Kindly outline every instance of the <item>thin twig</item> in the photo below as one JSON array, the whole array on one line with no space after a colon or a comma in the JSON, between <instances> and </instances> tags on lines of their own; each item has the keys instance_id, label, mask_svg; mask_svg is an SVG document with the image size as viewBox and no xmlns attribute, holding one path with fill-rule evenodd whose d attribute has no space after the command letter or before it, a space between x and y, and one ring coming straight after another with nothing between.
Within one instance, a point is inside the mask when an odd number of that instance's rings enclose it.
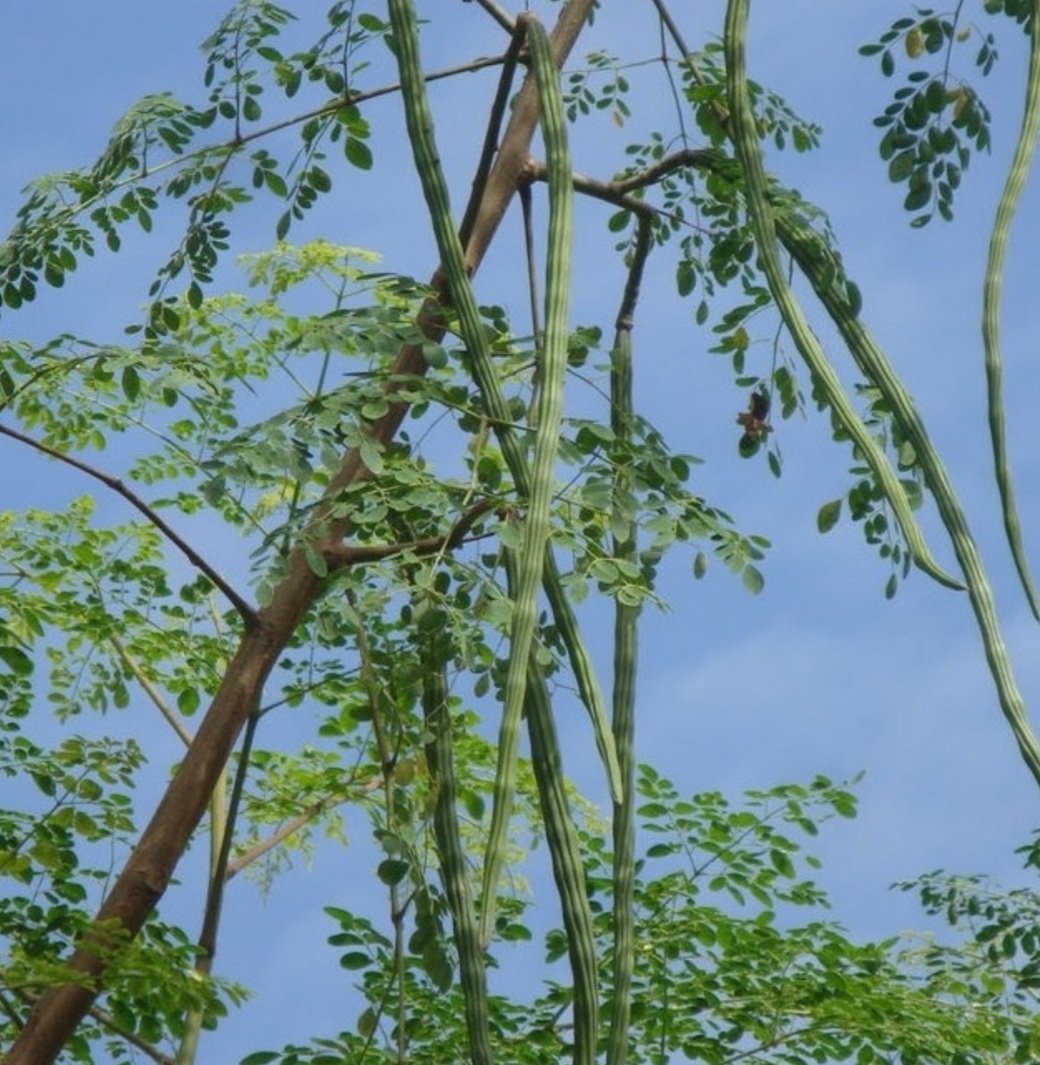
<instances>
[{"instance_id":1,"label":"thin twig","mask_svg":"<svg viewBox=\"0 0 1040 1065\"><path fill-rule=\"evenodd\" d=\"M481 8L483 8L508 34L515 35L515 22L508 14L508 13L492 0L476 0Z\"/></svg>"},{"instance_id":2,"label":"thin twig","mask_svg":"<svg viewBox=\"0 0 1040 1065\"><path fill-rule=\"evenodd\" d=\"M124 1028L107 1011L95 1006L88 1010L88 1015L105 1028L139 1050L159 1065L175 1065L174 1059L140 1037ZM13 991L26 1005L31 1006L35 1003L37 996L24 989L17 988Z\"/></svg>"},{"instance_id":3,"label":"thin twig","mask_svg":"<svg viewBox=\"0 0 1040 1065\"><path fill-rule=\"evenodd\" d=\"M193 736L180 719L177 713L147 675L138 661L129 651L116 632L109 634L109 640L125 667L129 670L164 718L174 730L185 745L190 746Z\"/></svg>"},{"instance_id":4,"label":"thin twig","mask_svg":"<svg viewBox=\"0 0 1040 1065\"><path fill-rule=\"evenodd\" d=\"M99 481L121 496L143 515L198 569L219 589L239 613L248 628L252 628L257 622L257 615L253 609L212 566L167 524L164 519L118 478L29 436L7 426L0 425L0 433L72 467Z\"/></svg>"},{"instance_id":5,"label":"thin twig","mask_svg":"<svg viewBox=\"0 0 1040 1065\"><path fill-rule=\"evenodd\" d=\"M473 224L480 206L498 147L499 135L509 98L516 67L522 48L522 35L515 35L502 59L502 68L496 93L490 110L483 144L471 187L470 196L459 229L459 239L464 247L469 243Z\"/></svg>"},{"instance_id":6,"label":"thin twig","mask_svg":"<svg viewBox=\"0 0 1040 1065\"><path fill-rule=\"evenodd\" d=\"M286 118L234 138L210 145L176 156L145 170L138 171L108 185L100 192L68 206L62 218L66 220L77 216L120 189L179 166L214 154L232 152L250 143L286 129L331 114L344 107L354 106L400 91L400 83L395 82L371 90L338 97L316 108ZM426 81L431 82L499 65L505 61L503 56L483 57L424 75ZM48 226L55 221L50 218Z\"/></svg>"},{"instance_id":7,"label":"thin twig","mask_svg":"<svg viewBox=\"0 0 1040 1065\"><path fill-rule=\"evenodd\" d=\"M529 404L530 417L528 421L533 423L533 417L538 405L538 396L541 380L543 332L539 307L538 274L535 259L535 245L533 229L532 201L529 181L520 185L518 192L522 210L523 228L528 286L528 291L535 362L531 385L531 398Z\"/></svg>"},{"instance_id":8,"label":"thin twig","mask_svg":"<svg viewBox=\"0 0 1040 1065\"><path fill-rule=\"evenodd\" d=\"M464 513L448 533L400 543L388 544L354 545L334 544L322 546L322 554L330 568L337 569L362 563L377 561L410 551L417 555L430 555L442 550L452 550L465 542L486 538L492 533L483 533L467 538L467 533L480 518L497 505L495 501L487 498L480 500Z\"/></svg>"},{"instance_id":9,"label":"thin twig","mask_svg":"<svg viewBox=\"0 0 1040 1065\"><path fill-rule=\"evenodd\" d=\"M662 22L668 30L680 52L685 57L690 55L691 51L687 45L663 0L651 0Z\"/></svg>"},{"instance_id":10,"label":"thin twig","mask_svg":"<svg viewBox=\"0 0 1040 1065\"><path fill-rule=\"evenodd\" d=\"M720 153L713 149L684 149L664 158L652 166L623 178L607 181L591 178L576 172L572 176L574 190L624 207L638 214L665 215L662 211L631 195L632 192L656 183L672 172L687 167L707 167L719 164ZM545 182L547 178L546 164L532 157L527 164L524 175L531 181Z\"/></svg>"},{"instance_id":11,"label":"thin twig","mask_svg":"<svg viewBox=\"0 0 1040 1065\"><path fill-rule=\"evenodd\" d=\"M228 881L307 824L329 810L351 799L351 793L338 792L306 807L300 814L286 822L269 835L227 863L224 881ZM368 792L384 786L383 778L380 774L359 787L360 792Z\"/></svg>"}]
</instances>

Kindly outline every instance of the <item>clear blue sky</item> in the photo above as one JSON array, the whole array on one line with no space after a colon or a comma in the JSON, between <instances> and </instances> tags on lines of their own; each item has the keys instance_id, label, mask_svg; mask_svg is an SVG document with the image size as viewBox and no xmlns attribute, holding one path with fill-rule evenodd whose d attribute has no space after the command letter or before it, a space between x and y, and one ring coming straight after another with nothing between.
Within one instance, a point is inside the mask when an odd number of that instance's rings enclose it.
<instances>
[{"instance_id":1,"label":"clear blue sky","mask_svg":"<svg viewBox=\"0 0 1040 1065\"><path fill-rule=\"evenodd\" d=\"M914 574L890 604L881 597L887 571L846 522L825 538L815 533L816 508L847 488L847 455L832 445L823 418L793 419L777 429L786 464L782 480L735 456L735 414L745 405L726 365L692 324L692 306L676 300L668 252L651 262L635 335L638 399L678 449L704 456L695 490L736 517L743 530L771 537L764 593L752 599L716 565L702 583L691 580L688 558L677 557L664 588L672 611L644 618L638 753L688 791L764 786L823 772L837 779L866 769L860 820L828 834L820 848L838 919L865 936L895 932L917 920L906 898L885 891L891 881L939 867L1019 879L1014 849L1040 821L1040 800L999 713L966 599ZM864 293L864 313L917 398L964 501L990 571L1021 686L1030 706L1040 701L1039 633L1019 594L1001 534L986 432L980 335L981 278L989 226L1019 120L1025 59L1020 32L1000 23L1002 60L982 90L995 115L993 155L974 159L952 224L911 231L878 159L872 118L893 88L855 50L905 9L891 0L836 4L790 0L754 6L751 73L825 128L823 152L767 160L793 185L830 212L850 273ZM177 4L16 0L7 10L0 46L1 215L10 220L22 185L36 174L89 163L121 111L139 94L164 88L197 100L200 43L219 8L194 0ZM231 887L219 968L257 988L258 999L205 1045L203 1060L223 1062L249 1050L307 1036L319 1003L327 1001L332 1029L347 986L323 940L333 930L316 907L368 876L369 855L330 849L275 890L265 907L245 882ZM399 103L392 97L372 106L378 165L373 175L340 174L331 201L298 234L381 250L387 270L426 277L435 260L417 187L401 152ZM1009 430L1028 550L1040 557L1040 472L1033 421L1040 406L1040 379L1035 371L1038 186L1032 179L1021 207L1008 265L1004 325ZM169 227L98 260L24 311L0 320L2 335L42 339L63 330L111 340L144 300L148 281L178 232L172 215ZM621 285L602 206L582 204L575 320L610 326ZM432 95L442 148L453 174L468 175L493 72L439 84ZM497 50L502 42L473 6L427 4L426 63L438 67ZM608 4L578 52L600 47L647 60L658 52L650 4ZM20 504L86 489L5 440L0 445L8 498ZM526 304L516 278L516 220L514 215L478 278L479 296L523 316ZM626 132L593 118L575 131L575 166L603 178L621 166ZM582 717L573 714L568 767L595 790L595 757ZM273 242L273 215L255 210L237 232L236 251L258 250ZM679 17L689 41L698 46L721 26L719 2ZM663 91L656 69L631 75L639 99ZM940 558L953 561L934 520L926 522ZM159 780L176 751L171 745L152 759ZM966 49L963 72L979 84ZM556 5L534 3L549 21ZM438 31L443 16L462 32ZM190 914L191 899L170 902Z\"/></svg>"}]
</instances>

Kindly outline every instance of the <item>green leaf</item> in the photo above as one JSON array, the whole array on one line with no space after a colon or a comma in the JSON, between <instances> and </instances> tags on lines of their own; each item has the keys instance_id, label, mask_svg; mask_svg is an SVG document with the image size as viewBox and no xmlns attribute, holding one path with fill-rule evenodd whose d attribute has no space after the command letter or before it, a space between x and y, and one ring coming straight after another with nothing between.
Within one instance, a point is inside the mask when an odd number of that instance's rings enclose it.
<instances>
[{"instance_id":1,"label":"green leaf","mask_svg":"<svg viewBox=\"0 0 1040 1065\"><path fill-rule=\"evenodd\" d=\"M190 716L195 713L200 704L200 697L197 689L193 688L186 688L179 693L177 699L177 705L180 712L186 716Z\"/></svg>"},{"instance_id":2,"label":"green leaf","mask_svg":"<svg viewBox=\"0 0 1040 1065\"><path fill-rule=\"evenodd\" d=\"M366 967L371 964L371 960L366 952L354 951L345 954L340 957L339 962L341 967L348 970L355 971Z\"/></svg>"},{"instance_id":3,"label":"green leaf","mask_svg":"<svg viewBox=\"0 0 1040 1065\"><path fill-rule=\"evenodd\" d=\"M362 438L359 447L362 460L372 474L377 475L383 471L384 465L382 450L379 444L368 436Z\"/></svg>"},{"instance_id":4,"label":"green leaf","mask_svg":"<svg viewBox=\"0 0 1040 1065\"><path fill-rule=\"evenodd\" d=\"M357 1022L357 1030L359 1035L364 1039L368 1039L372 1036L376 1029L377 1023L377 1014L371 1007L367 1007L360 1015Z\"/></svg>"},{"instance_id":5,"label":"green leaf","mask_svg":"<svg viewBox=\"0 0 1040 1065\"><path fill-rule=\"evenodd\" d=\"M842 505L842 499L837 499L824 504L818 512L817 519L817 528L820 533L825 533L831 530L836 524L840 517Z\"/></svg>"},{"instance_id":6,"label":"green leaf","mask_svg":"<svg viewBox=\"0 0 1040 1065\"><path fill-rule=\"evenodd\" d=\"M789 878L793 878L795 874L795 868L788 854L784 851L778 848L773 848L770 852L770 861L773 866L781 875Z\"/></svg>"},{"instance_id":7,"label":"green leaf","mask_svg":"<svg viewBox=\"0 0 1040 1065\"><path fill-rule=\"evenodd\" d=\"M693 573L695 578L699 579L703 578L707 570L708 562L706 555L703 551L698 551L694 559L693 566Z\"/></svg>"},{"instance_id":8,"label":"green leaf","mask_svg":"<svg viewBox=\"0 0 1040 1065\"><path fill-rule=\"evenodd\" d=\"M612 232L619 232L625 229L630 224L631 214L628 210L621 210L612 215L608 221L608 229Z\"/></svg>"},{"instance_id":9,"label":"green leaf","mask_svg":"<svg viewBox=\"0 0 1040 1065\"><path fill-rule=\"evenodd\" d=\"M284 198L287 194L287 185L283 178L273 170L265 170L263 173L263 180L269 190L277 196Z\"/></svg>"},{"instance_id":10,"label":"green leaf","mask_svg":"<svg viewBox=\"0 0 1040 1065\"><path fill-rule=\"evenodd\" d=\"M913 149L896 154L889 164L888 172L889 178L892 182L898 183L908 179L915 166L916 154Z\"/></svg>"},{"instance_id":11,"label":"green leaf","mask_svg":"<svg viewBox=\"0 0 1040 1065\"><path fill-rule=\"evenodd\" d=\"M684 297L690 294L694 290L696 279L696 274L692 264L689 260L683 259L678 262L676 276L677 290L679 295Z\"/></svg>"},{"instance_id":12,"label":"green leaf","mask_svg":"<svg viewBox=\"0 0 1040 1065\"><path fill-rule=\"evenodd\" d=\"M33 672L33 663L31 658L19 648L11 646L0 646L0 658L14 674L21 676L30 676Z\"/></svg>"},{"instance_id":13,"label":"green leaf","mask_svg":"<svg viewBox=\"0 0 1040 1065\"><path fill-rule=\"evenodd\" d=\"M448 990L452 985L454 973L450 959L439 941L433 941L423 950L421 958L423 968L437 989L443 992Z\"/></svg>"},{"instance_id":14,"label":"green leaf","mask_svg":"<svg viewBox=\"0 0 1040 1065\"><path fill-rule=\"evenodd\" d=\"M269 1065L269 1063L277 1061L281 1058L281 1054L277 1052L262 1051L253 1053L242 1059L239 1065Z\"/></svg>"},{"instance_id":15,"label":"green leaf","mask_svg":"<svg viewBox=\"0 0 1040 1065\"><path fill-rule=\"evenodd\" d=\"M760 593L764 586L764 578L760 571L753 565L749 564L744 567L741 576L742 582L747 590L752 594L756 595Z\"/></svg>"},{"instance_id":16,"label":"green leaf","mask_svg":"<svg viewBox=\"0 0 1040 1065\"><path fill-rule=\"evenodd\" d=\"M354 166L363 170L370 170L373 165L373 157L370 148L364 141L352 136L348 136L345 141L344 148L346 159Z\"/></svg>"},{"instance_id":17,"label":"green leaf","mask_svg":"<svg viewBox=\"0 0 1040 1065\"><path fill-rule=\"evenodd\" d=\"M303 549L309 567L314 575L320 578L325 578L329 573L327 561L322 553L313 542L306 540L303 543Z\"/></svg>"},{"instance_id":18,"label":"green leaf","mask_svg":"<svg viewBox=\"0 0 1040 1065\"><path fill-rule=\"evenodd\" d=\"M904 201L904 208L909 211L917 210L925 206L930 202L932 195L932 184L926 179L921 181L916 187L912 187Z\"/></svg>"},{"instance_id":19,"label":"green leaf","mask_svg":"<svg viewBox=\"0 0 1040 1065\"><path fill-rule=\"evenodd\" d=\"M851 281L846 280L845 286L849 305L849 310L853 317L858 317L862 309L862 295L858 286Z\"/></svg>"},{"instance_id":20,"label":"green leaf","mask_svg":"<svg viewBox=\"0 0 1040 1065\"><path fill-rule=\"evenodd\" d=\"M382 882L391 886L399 883L407 876L410 867L408 862L400 859L387 858L380 863L377 870L377 875Z\"/></svg>"},{"instance_id":21,"label":"green leaf","mask_svg":"<svg viewBox=\"0 0 1040 1065\"><path fill-rule=\"evenodd\" d=\"M140 378L136 369L132 364L128 364L124 368L121 375L121 387L127 399L133 402L139 397L141 387Z\"/></svg>"}]
</instances>

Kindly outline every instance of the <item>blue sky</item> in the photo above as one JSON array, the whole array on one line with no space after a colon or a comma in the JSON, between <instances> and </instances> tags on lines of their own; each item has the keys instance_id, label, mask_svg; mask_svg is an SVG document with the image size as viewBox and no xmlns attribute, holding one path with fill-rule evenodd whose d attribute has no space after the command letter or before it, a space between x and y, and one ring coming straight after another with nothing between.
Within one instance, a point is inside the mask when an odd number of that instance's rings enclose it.
<instances>
[{"instance_id":1,"label":"blue sky","mask_svg":"<svg viewBox=\"0 0 1040 1065\"><path fill-rule=\"evenodd\" d=\"M966 599L914 574L891 603L881 596L887 572L855 528L844 523L824 538L815 531L816 508L847 488L847 455L832 445L823 418L791 419L776 430L786 464L779 482L760 463L737 460L735 415L745 402L724 359L706 353L711 341L692 325L693 305L677 300L667 251L650 264L635 334L637 398L678 449L703 456L694 489L735 516L742 529L771 537L764 592L752 598L716 564L702 583L691 580L688 557L676 557L663 589L672 609L644 616L638 753L688 791L764 786L823 772L837 779L866 769L859 819L828 834L820 848L838 919L863 935L882 935L918 922L908 900L885 889L894 880L939 867L1023 882L1013 851L1037 824L1038 796L1001 718ZM914 393L960 491L994 584L1008 642L1028 705L1040 699L1039 635L1019 593L1002 538L986 432L980 333L981 285L988 230L1019 120L1025 54L1020 32L998 22L1002 58L992 78L979 80L966 47L960 63L994 111L993 154L974 159L951 224L910 231L899 191L886 182L871 121L894 87L854 51L905 11L900 3L791 1L754 5L749 60L752 74L825 129L823 151L766 160L787 181L830 213L850 273L864 293L864 315ZM197 99L200 43L218 10L197 0L171 5L107 0L104 5L20 0L9 9L0 43L0 129L5 147L0 183L0 214L10 220L26 180L91 161L120 112L139 94L164 88ZM221 954L222 971L258 986L258 1000L205 1045L208 1061L306 1036L314 1003L327 995L330 1017L347 993L330 953L317 962L329 926L317 911L332 883L361 882L356 851L327 850L261 904L252 885L233 884ZM435 261L417 184L400 152L400 104L392 97L372 106L378 167L372 176L339 174L331 201L297 234L381 250L386 269L425 278ZM1033 422L1040 405L1040 380L1034 371L1039 189L1031 179L1021 206L1008 264L1003 321L1011 444L1027 547L1035 561L1040 538L1039 467ZM64 329L112 340L145 299L148 280L179 232L172 213L150 240L133 239L119 256L104 255L24 311L0 319L1 335L43 339ZM621 285L601 204L580 204L574 320L610 327ZM431 92L442 150L461 200L484 120L482 108L494 72L440 84ZM458 33L426 32L423 58L434 68L495 51L502 42L474 7L426 3L422 13L452 22ZM597 47L651 59L659 50L650 5L609 4L578 53ZM85 486L2 440L8 499L51 503ZM517 221L512 213L478 278L478 295L523 316L526 303L515 276ZM602 178L621 166L627 130L591 118L574 131L575 168ZM581 715L565 712L569 769L601 800L594 752ZM273 242L273 211L250 210L237 232L236 251L258 251ZM680 19L689 41L698 47L722 25L716 1ZM664 91L657 68L632 73L635 108ZM953 561L937 524L925 524L940 559ZM158 783L175 746L153 750ZM822 325L821 334L842 370L849 366ZM257 945L255 922L273 930ZM554 4L531 4L551 21Z\"/></svg>"}]
</instances>

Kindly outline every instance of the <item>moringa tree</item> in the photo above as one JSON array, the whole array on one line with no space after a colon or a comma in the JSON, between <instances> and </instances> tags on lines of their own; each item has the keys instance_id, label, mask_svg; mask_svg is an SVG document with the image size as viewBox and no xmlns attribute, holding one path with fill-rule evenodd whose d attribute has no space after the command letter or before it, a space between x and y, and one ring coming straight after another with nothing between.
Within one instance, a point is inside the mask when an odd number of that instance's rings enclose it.
<instances>
[{"instance_id":1,"label":"moringa tree","mask_svg":"<svg viewBox=\"0 0 1040 1065\"><path fill-rule=\"evenodd\" d=\"M812 832L811 802L849 812L849 795L827 782L757 797L761 813L712 813L712 797L688 803L649 771L638 785L634 751L637 624L670 548L693 544L698 575L714 553L755 592L767 540L740 531L724 511L690 489L692 458L674 450L632 398L642 281L649 257L670 256L679 296L698 300L691 317L731 361L748 407L737 416L740 452L781 473L778 424L807 405L823 410L852 460L849 492L818 512L824 532L847 510L891 567L890 594L913 565L970 602L1002 709L1029 770L1040 782L1040 757L999 631L993 598L960 502L911 396L870 332L824 212L764 170L763 146L812 151L820 132L747 74L747 0L728 2L720 40L690 42L663 2L631 14L659 27L662 95L635 100L626 63L595 51L583 69L566 66L579 38L595 33L593 0L562 3L552 27L486 0L433 17L422 37L413 4L397 0L378 12L341 0L311 24L264 0L243 0L207 39L203 98L194 104L152 94L127 112L94 165L34 183L0 257L4 315L66 280L85 257L180 205L184 231L148 289L148 311L119 345L63 334L47 345L7 342L2 348L0 434L101 487L59 509L4 512L0 682L6 717L5 771L30 780L40 796L3 814L9 1064L149 1053L172 1036L180 1062L194 1061L200 1033L242 992L212 974L227 880L306 842L352 804L370 813L390 915L383 930L350 908L331 907L344 968L359 970L367 1002L355 1030L326 1045L255 1053L248 1061L441 1060L464 1040L470 1060L557 1060L566 1045L577 1062L744 1056L980 1053L1015 1042L1029 1053L1030 1012L995 1008L1002 958L968 945L949 967L979 965L979 994L945 983L945 954L923 975L889 947L856 948L830 928L775 932L777 906L822 901L791 862L797 844L771 827L778 816ZM994 34L974 29L961 5L952 16L924 10L898 20L862 52L911 69L878 120L881 154L916 226L951 214L964 169L988 140L988 111L957 65L972 54L983 76L995 60ZM379 270L370 251L318 241L295 247L284 242L341 178L379 163L374 100L398 98L405 121L382 135L405 139L437 257L429 281ZM516 858L518 817L546 836L563 926L548 942L570 971L531 1011L488 994L487 964L527 933L522 904L502 876ZM1034 4L1004 0L974 14L1026 28L1032 48L1025 121L993 233L983 307L991 424L1009 545L1033 612L1036 600L1019 532L1004 440L997 324L1005 244L1035 138L1039 87ZM138 831L130 798L143 756L138 741L68 736L47 750L21 731L44 696L66 721L81 710L150 701L186 747L148 822ZM576 327L570 309L576 197L598 201L625 274L608 320ZM480 120L486 131L466 184L452 189L429 99L434 81L493 71ZM609 844L566 780L557 732L558 700L570 685L586 713L612 804ZM474 277L515 197L525 225L527 316L480 302ZM208 888L197 938L162 920L155 909L207 813ZM243 204L275 201L274 249L248 260L252 296L212 293ZM576 172L569 145L574 122L591 109L612 113L628 132L626 152L594 176ZM501 30L499 52L438 71L423 65L419 43L478 24ZM602 682L574 607L594 590L613 611L612 677ZM953 885L950 920L976 909L1032 960L1036 949L998 903ZM635 858L638 789L648 830L671 833L645 859L708 853L651 880ZM762 905L752 922L690 901L713 863L724 869L708 887ZM799 291L842 340L861 377L852 391L818 340ZM955 574L936 561L915 512L929 499L957 563ZM271 723L291 711L311 729L299 751L263 745ZM792 997L767 1025L760 1017L775 975L795 971ZM832 1015L832 991L811 982L820 969L835 980L860 975ZM249 565L217 566L217 536L245 546ZM672 995L712 1020L673 1024L664 1005ZM132 522L96 518L108 496L135 510ZM978 1009L978 1031L947 1007L958 994ZM780 326L766 363L748 349ZM740 972L750 941L771 943ZM118 470L92 455L111 442ZM876 1030L852 1024L880 1008ZM686 938L706 949L672 953Z\"/></svg>"}]
</instances>

